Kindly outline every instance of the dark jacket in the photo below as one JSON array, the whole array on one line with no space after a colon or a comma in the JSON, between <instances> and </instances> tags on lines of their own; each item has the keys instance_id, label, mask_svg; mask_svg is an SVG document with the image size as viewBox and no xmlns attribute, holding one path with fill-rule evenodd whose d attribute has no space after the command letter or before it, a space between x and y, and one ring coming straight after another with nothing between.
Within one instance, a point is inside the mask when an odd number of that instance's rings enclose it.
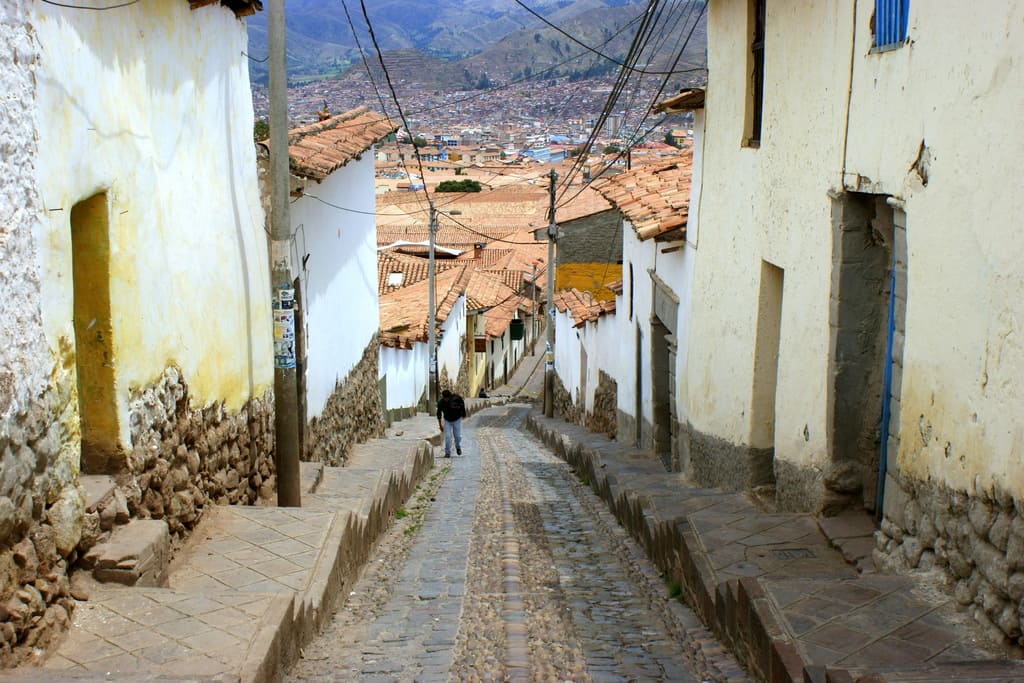
<instances>
[{"instance_id":1,"label":"dark jacket","mask_svg":"<svg viewBox=\"0 0 1024 683\"><path fill-rule=\"evenodd\" d=\"M466 417L466 409L464 400L460 395L453 393L447 399L442 397L438 402L437 416L439 420L443 418L447 421L452 422L461 418Z\"/></svg>"}]
</instances>

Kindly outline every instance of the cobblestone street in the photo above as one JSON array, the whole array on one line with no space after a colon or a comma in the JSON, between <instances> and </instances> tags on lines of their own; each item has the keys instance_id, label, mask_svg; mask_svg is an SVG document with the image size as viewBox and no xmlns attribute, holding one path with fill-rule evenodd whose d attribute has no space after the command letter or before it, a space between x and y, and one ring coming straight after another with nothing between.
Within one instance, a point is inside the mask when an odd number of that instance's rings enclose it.
<instances>
[{"instance_id":1,"label":"cobblestone street","mask_svg":"<svg viewBox=\"0 0 1024 683\"><path fill-rule=\"evenodd\" d=\"M514 405L486 410L465 422L462 458L442 459L385 536L366 570L321 635L306 648L286 679L290 681L681 681L742 680L735 664L688 609L669 597L669 589L640 550L566 464L520 428L528 408Z\"/></svg>"}]
</instances>

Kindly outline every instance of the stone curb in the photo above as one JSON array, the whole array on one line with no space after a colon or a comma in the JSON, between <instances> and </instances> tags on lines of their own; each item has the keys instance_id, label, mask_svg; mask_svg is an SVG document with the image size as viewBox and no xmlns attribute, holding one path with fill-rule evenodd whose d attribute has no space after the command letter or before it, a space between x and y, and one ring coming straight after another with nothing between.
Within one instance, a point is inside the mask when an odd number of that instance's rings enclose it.
<instances>
[{"instance_id":1,"label":"stone curb","mask_svg":"<svg viewBox=\"0 0 1024 683\"><path fill-rule=\"evenodd\" d=\"M1024 681L1024 663L1012 661L987 661L919 666L913 669L874 670L816 666L804 661L795 643L788 636L759 578L752 577L716 582L716 574L687 513L671 507L671 503L647 492L643 485L643 474L620 477L615 468L619 460L651 460L651 455L611 441L575 425L531 411L526 420L526 427L573 468L606 504L624 528L642 545L646 554L665 576L678 581L694 611L750 671L758 679L775 683L860 683L972 681ZM710 489L707 494L726 500L740 496ZM675 476L662 470L661 480ZM605 458L604 453L617 455L615 459Z\"/></svg>"},{"instance_id":2,"label":"stone curb","mask_svg":"<svg viewBox=\"0 0 1024 683\"><path fill-rule=\"evenodd\" d=\"M280 681L284 668L290 660L294 644L290 642L288 625L295 622L293 595L281 594L273 598L270 608L262 615L259 628L250 645L248 654L239 672L239 681L269 682Z\"/></svg>"}]
</instances>

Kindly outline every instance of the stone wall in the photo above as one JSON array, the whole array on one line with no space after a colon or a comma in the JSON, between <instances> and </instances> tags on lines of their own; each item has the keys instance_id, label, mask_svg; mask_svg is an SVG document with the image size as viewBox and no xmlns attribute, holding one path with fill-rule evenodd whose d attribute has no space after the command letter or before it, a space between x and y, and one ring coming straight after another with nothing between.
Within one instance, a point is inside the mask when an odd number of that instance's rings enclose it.
<instances>
[{"instance_id":1,"label":"stone wall","mask_svg":"<svg viewBox=\"0 0 1024 683\"><path fill-rule=\"evenodd\" d=\"M617 381L600 369L598 385L595 391L593 412L587 414L585 418L585 426L591 431L602 433L614 439L617 432Z\"/></svg>"},{"instance_id":2,"label":"stone wall","mask_svg":"<svg viewBox=\"0 0 1024 683\"><path fill-rule=\"evenodd\" d=\"M228 412L221 402L199 408L190 408L187 384L177 367L167 368L159 381L144 389L133 391L128 402L132 450L129 456L129 473L118 478L132 517L164 519L175 536L182 539L198 521L206 504L254 504L260 499L270 499L276 490L274 455L274 405L272 389L261 398L250 399L238 412ZM83 528L91 531L97 521L87 517Z\"/></svg>"},{"instance_id":3,"label":"stone wall","mask_svg":"<svg viewBox=\"0 0 1024 683\"><path fill-rule=\"evenodd\" d=\"M942 569L948 576L958 603L972 614L977 621L991 628L992 633L1024 647L1024 503L999 490L971 494L937 487L932 483L896 479L890 475L886 481L885 512L880 531L876 533L875 562L891 569Z\"/></svg>"},{"instance_id":4,"label":"stone wall","mask_svg":"<svg viewBox=\"0 0 1024 683\"><path fill-rule=\"evenodd\" d=\"M49 351L43 330L38 260L33 234L42 210L35 179L37 155L35 113L38 52L30 22L31 4L22 0L6 0L0 4L0 89L6 94L0 112L0 130L4 130L4 152L0 156L0 292L3 302L0 330L4 342L0 347L0 666L11 666L34 647L44 647L49 636L66 624L75 603L70 599L67 575L68 558L77 542L83 498L76 485L77 453L68 457L69 425L75 423L77 399L65 379L67 367Z\"/></svg>"},{"instance_id":5,"label":"stone wall","mask_svg":"<svg viewBox=\"0 0 1024 683\"><path fill-rule=\"evenodd\" d=\"M69 436L64 418L76 414L71 389L56 389L34 399L24 408L6 413L0 428L0 450L3 454L0 472L0 667L13 666L26 657L33 647L44 647L50 638L67 626L75 603L70 597L68 569L81 533L82 497L74 482L76 474L72 468L60 463Z\"/></svg>"},{"instance_id":6,"label":"stone wall","mask_svg":"<svg viewBox=\"0 0 1024 683\"><path fill-rule=\"evenodd\" d=\"M558 253L558 264L583 263L622 263L622 241L621 228L622 222L618 210L609 210L559 224ZM612 280L621 278L621 269L610 269L618 274Z\"/></svg>"},{"instance_id":7,"label":"stone wall","mask_svg":"<svg viewBox=\"0 0 1024 683\"><path fill-rule=\"evenodd\" d=\"M445 367L442 371L439 380L440 390L448 389L465 397L467 397L469 390L469 361L468 354L464 353L461 362L458 375L453 382Z\"/></svg>"},{"instance_id":8,"label":"stone wall","mask_svg":"<svg viewBox=\"0 0 1024 683\"><path fill-rule=\"evenodd\" d=\"M54 377L53 388L22 411L6 416L0 438L4 454L0 482L0 622L0 666L12 666L27 657L32 647L42 647L66 626L75 602L70 599L68 573L92 546L108 538L115 526L134 518L164 519L179 543L200 520L204 509L211 504L252 504L275 493L272 393L250 401L237 412L229 412L219 403L200 408L189 408L187 386L177 368L168 368L154 385L132 393L129 403L132 449L128 458L128 469L115 475L118 487L113 503L87 513L69 452L77 451L75 381L67 363L60 363Z\"/></svg>"},{"instance_id":9,"label":"stone wall","mask_svg":"<svg viewBox=\"0 0 1024 683\"><path fill-rule=\"evenodd\" d=\"M379 337L375 335L364 351L360 360L342 381L337 383L321 414L310 421L306 433L304 460L324 463L331 466L343 466L352 446L383 435L385 427L384 411L378 384L379 350Z\"/></svg>"},{"instance_id":10,"label":"stone wall","mask_svg":"<svg viewBox=\"0 0 1024 683\"><path fill-rule=\"evenodd\" d=\"M583 424L584 412L579 406L578 391L576 399L568 392L557 373L553 373L553 411L555 416L572 423L581 425Z\"/></svg>"}]
</instances>

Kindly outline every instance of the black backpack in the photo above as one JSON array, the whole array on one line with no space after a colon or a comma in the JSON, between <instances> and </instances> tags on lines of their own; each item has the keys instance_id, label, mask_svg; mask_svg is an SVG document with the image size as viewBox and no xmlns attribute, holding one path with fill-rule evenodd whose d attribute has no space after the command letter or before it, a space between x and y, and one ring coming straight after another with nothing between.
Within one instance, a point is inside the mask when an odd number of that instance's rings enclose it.
<instances>
[{"instance_id":1,"label":"black backpack","mask_svg":"<svg viewBox=\"0 0 1024 683\"><path fill-rule=\"evenodd\" d=\"M460 414L461 415L465 413L465 406L463 398L457 394L453 394L449 399L448 403L452 410Z\"/></svg>"}]
</instances>

